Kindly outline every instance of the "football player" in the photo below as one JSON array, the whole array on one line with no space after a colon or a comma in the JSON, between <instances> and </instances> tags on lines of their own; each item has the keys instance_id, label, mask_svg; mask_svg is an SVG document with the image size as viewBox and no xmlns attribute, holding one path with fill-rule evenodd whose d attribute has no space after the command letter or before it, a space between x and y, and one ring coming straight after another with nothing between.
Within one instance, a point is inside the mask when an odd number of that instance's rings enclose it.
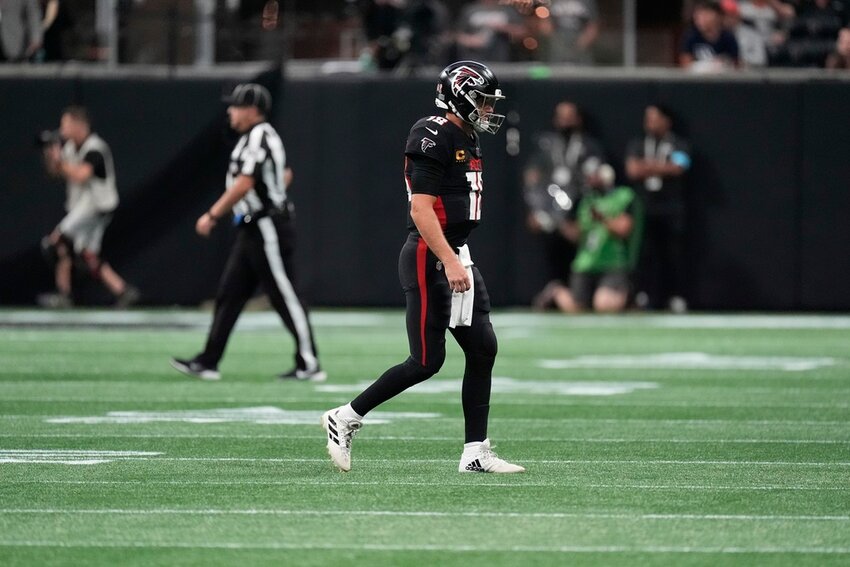
<instances>
[{"instance_id":1,"label":"football player","mask_svg":"<svg viewBox=\"0 0 850 567\"><path fill-rule=\"evenodd\" d=\"M468 236L482 219L483 165L478 133L496 134L505 117L494 112L496 103L505 98L493 73L483 64L471 61L460 61L447 66L439 76L435 104L446 113L420 119L413 125L406 143L404 176L409 200L408 237L400 253L399 274L407 305L407 327L410 355L404 362L391 368L348 404L330 410L322 416L322 424L327 434L327 448L333 462L343 472L351 469L351 442L367 413L408 388L429 378L439 371L445 359L445 333L449 330L466 355L461 398L465 421L465 442L459 465L459 472L517 473L526 469L499 458L492 450L487 434L492 369L497 351L497 341L489 318L490 302L483 278L473 262L467 243Z\"/></svg>"}]
</instances>

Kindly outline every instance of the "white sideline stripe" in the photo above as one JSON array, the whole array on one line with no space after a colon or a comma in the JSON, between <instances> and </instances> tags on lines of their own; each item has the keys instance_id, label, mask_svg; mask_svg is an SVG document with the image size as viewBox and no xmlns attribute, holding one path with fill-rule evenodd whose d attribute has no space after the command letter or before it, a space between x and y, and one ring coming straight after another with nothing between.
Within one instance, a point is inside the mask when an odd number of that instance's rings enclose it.
<instances>
[{"instance_id":1,"label":"white sideline stripe","mask_svg":"<svg viewBox=\"0 0 850 567\"><path fill-rule=\"evenodd\" d=\"M264 250L269 266L279 290L283 298L296 330L299 353L303 359L308 369L315 369L319 367L311 345L309 323L305 312L286 273L283 262L277 234L272 221L268 216L256 221L264 241Z\"/></svg>"},{"instance_id":2,"label":"white sideline stripe","mask_svg":"<svg viewBox=\"0 0 850 567\"><path fill-rule=\"evenodd\" d=\"M295 543L279 542L257 543L221 542L217 543L201 542L196 543L186 542L114 542L81 541L73 542L41 540L0 540L0 546L7 547L99 548L113 548L202 549L269 550L349 550L372 551L421 551L472 552L555 553L637 553L660 554L778 554L783 553L803 555L811 554L826 555L841 555L850 554L850 547L788 547L770 546L748 547L733 546L727 547L667 546L521 546L500 546L489 543L485 545L396 545L357 543Z\"/></svg>"},{"instance_id":3,"label":"white sideline stripe","mask_svg":"<svg viewBox=\"0 0 850 567\"><path fill-rule=\"evenodd\" d=\"M535 518L554 519L612 519L635 520L662 520L731 521L836 521L843 522L850 521L849 515L749 515L727 514L654 514L539 512L524 513L520 512L458 512L424 511L370 510L262 509L123 509L7 508L0 510L0 514L72 514L95 515L192 515L301 516L356 516L439 517Z\"/></svg>"},{"instance_id":4,"label":"white sideline stripe","mask_svg":"<svg viewBox=\"0 0 850 567\"><path fill-rule=\"evenodd\" d=\"M610 444L621 443L660 443L683 444L781 444L804 445L808 444L825 445L850 445L850 439L843 440L827 439L808 440L802 439L692 439L670 438L591 438L569 437L499 437L500 442L544 442L561 444L565 442ZM274 439L279 441L316 439L316 435L264 434L153 434L142 433L126 434L92 434L46 433L24 434L0 433L0 438L70 438L74 439L105 438L209 439ZM390 441L458 442L457 436L369 436L358 439L358 444L365 442Z\"/></svg>"},{"instance_id":5,"label":"white sideline stripe","mask_svg":"<svg viewBox=\"0 0 850 567\"><path fill-rule=\"evenodd\" d=\"M834 462L806 461L746 461L724 460L651 460L629 459L620 460L616 459L523 459L523 463L542 464L628 464L651 465L708 465L731 466L759 466L820 467L824 468L837 467L850 467L850 462L838 461ZM276 458L252 457L164 457L122 456L116 458L125 461L229 462L288 463L302 463L327 462L327 458L288 458L284 457ZM377 463L420 464L453 463L458 459L399 459L361 458L357 462ZM32 455L26 451L15 452L6 452L0 451L0 455L15 457L19 455Z\"/></svg>"},{"instance_id":6,"label":"white sideline stripe","mask_svg":"<svg viewBox=\"0 0 850 567\"><path fill-rule=\"evenodd\" d=\"M474 487L519 488L567 488L636 490L676 490L717 492L730 491L849 491L850 487L844 486L759 485L752 486L738 485L664 485L642 484L594 484L543 482L524 482L519 483L499 482L474 482L476 483L443 481L437 482L413 481L359 481L347 480L338 483L331 480L294 479L285 481L255 480L212 481L204 480L181 481L169 480L149 480L127 481L95 480L86 481L45 479L47 480L0 480L0 484L18 485L23 484L92 485L134 485L203 486L313 486L317 485L328 486L451 486Z\"/></svg>"},{"instance_id":7,"label":"white sideline stripe","mask_svg":"<svg viewBox=\"0 0 850 567\"><path fill-rule=\"evenodd\" d=\"M850 316L798 314L792 315L715 315L707 314L669 315L627 315L605 316L595 315L564 317L498 310L491 317L498 328L525 327L571 330L578 328L645 328L649 327L677 329L765 329L769 330L818 329L850 329ZM117 312L105 310L77 310L63 313L21 309L4 311L0 316L0 325L31 324L113 324L120 323L128 325L151 324L190 324L202 328L209 325L209 314L195 311L149 312ZM319 310L312 315L316 326L386 327L388 323L404 323L404 310L385 312ZM279 318L267 313L244 313L239 322L245 328L257 327L266 328L279 326Z\"/></svg>"}]
</instances>

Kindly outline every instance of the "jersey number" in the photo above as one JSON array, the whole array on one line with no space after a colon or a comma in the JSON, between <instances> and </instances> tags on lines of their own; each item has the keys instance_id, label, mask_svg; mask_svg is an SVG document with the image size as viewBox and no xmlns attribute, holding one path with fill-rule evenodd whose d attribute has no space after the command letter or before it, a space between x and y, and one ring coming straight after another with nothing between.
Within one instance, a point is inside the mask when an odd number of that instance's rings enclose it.
<instances>
[{"instance_id":1,"label":"jersey number","mask_svg":"<svg viewBox=\"0 0 850 567\"><path fill-rule=\"evenodd\" d=\"M466 173L467 180L470 186L469 209L469 220L480 220L481 216L481 197L483 190L482 172L478 171L470 171Z\"/></svg>"}]
</instances>

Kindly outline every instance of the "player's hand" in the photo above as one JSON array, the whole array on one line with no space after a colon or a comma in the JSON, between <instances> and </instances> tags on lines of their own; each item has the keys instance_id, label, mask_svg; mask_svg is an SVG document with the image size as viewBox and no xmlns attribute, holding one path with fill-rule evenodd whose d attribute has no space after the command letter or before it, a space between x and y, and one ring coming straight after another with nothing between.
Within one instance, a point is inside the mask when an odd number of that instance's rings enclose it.
<instances>
[{"instance_id":1,"label":"player's hand","mask_svg":"<svg viewBox=\"0 0 850 567\"><path fill-rule=\"evenodd\" d=\"M445 265L445 272L450 288L453 292L465 292L469 290L471 286L471 282L468 274L466 270L459 260L456 260Z\"/></svg>"},{"instance_id":2,"label":"player's hand","mask_svg":"<svg viewBox=\"0 0 850 567\"><path fill-rule=\"evenodd\" d=\"M198 234L203 237L208 237L211 231L216 225L216 220L208 213L206 213L197 219L195 229Z\"/></svg>"}]
</instances>

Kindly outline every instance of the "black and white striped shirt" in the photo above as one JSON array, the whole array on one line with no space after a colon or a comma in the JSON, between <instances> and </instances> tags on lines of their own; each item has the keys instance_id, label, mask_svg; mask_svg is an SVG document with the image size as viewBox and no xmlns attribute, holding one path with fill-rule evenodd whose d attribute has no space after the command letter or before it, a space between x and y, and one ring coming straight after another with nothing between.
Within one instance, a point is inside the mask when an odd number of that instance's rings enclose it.
<instances>
[{"instance_id":1,"label":"black and white striped shirt","mask_svg":"<svg viewBox=\"0 0 850 567\"><path fill-rule=\"evenodd\" d=\"M284 208L286 200L286 188L284 180L284 172L286 165L285 151L281 140L274 128L267 121L256 125L241 137L232 153L226 181L228 188L232 186L237 176L246 175L254 178L254 186L234 207L233 211L237 218L261 213L265 214Z\"/></svg>"}]
</instances>

